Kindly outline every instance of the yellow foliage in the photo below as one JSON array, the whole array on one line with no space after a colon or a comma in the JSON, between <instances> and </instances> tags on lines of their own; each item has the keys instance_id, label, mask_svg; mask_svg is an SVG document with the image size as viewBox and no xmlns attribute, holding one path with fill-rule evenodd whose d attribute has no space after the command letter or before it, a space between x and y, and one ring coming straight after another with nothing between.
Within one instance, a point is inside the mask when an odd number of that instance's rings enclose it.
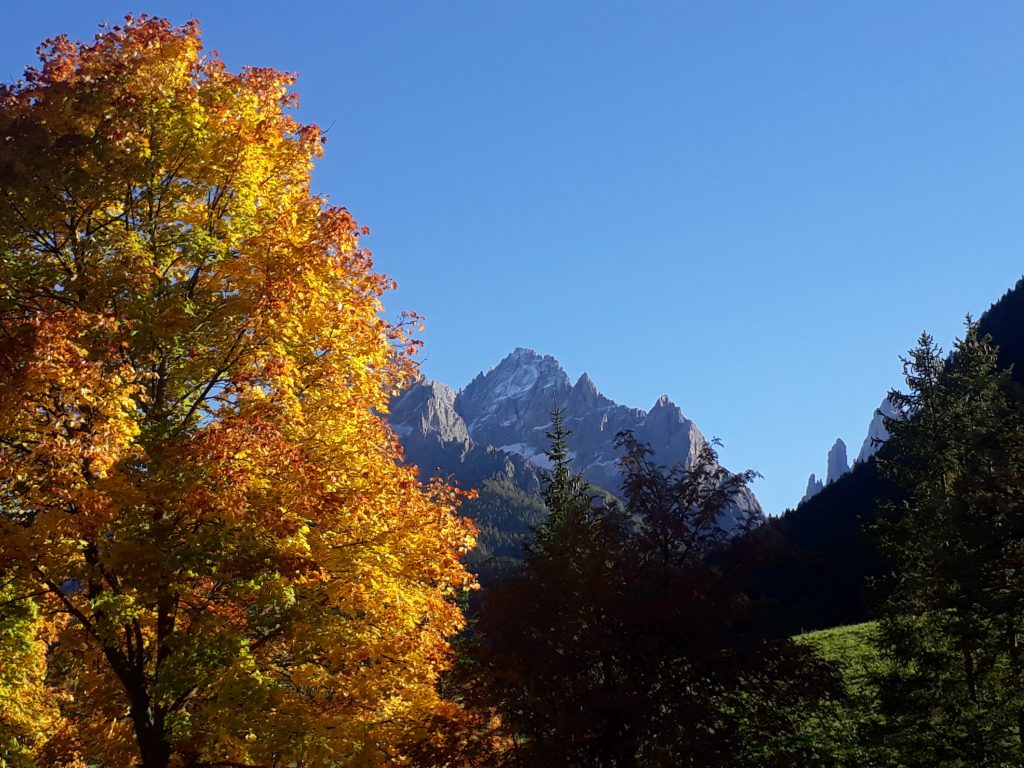
<instances>
[{"instance_id":1,"label":"yellow foliage","mask_svg":"<svg viewBox=\"0 0 1024 768\"><path fill-rule=\"evenodd\" d=\"M380 319L381 297L394 284L374 270L351 215L310 192L310 170L323 145L320 130L292 119L291 77L265 68L229 73L217 57L203 52L198 27L140 16L81 45L60 37L40 47L42 65L0 92L0 400L0 549L28 592L44 591L39 615L59 641L48 655L31 645L32 657L62 683L59 697L34 678L12 716L38 720L33 706L61 714L31 742L49 764L174 765L222 761L253 765L403 765L425 722L459 717L458 709L439 700L434 683L451 658L448 638L464 625L453 598L471 582L459 558L473 543L473 530L455 514L459 494L444 485L425 487L400 463L396 439L381 419L391 395L411 381L415 344L402 325Z\"/></svg>"}]
</instances>

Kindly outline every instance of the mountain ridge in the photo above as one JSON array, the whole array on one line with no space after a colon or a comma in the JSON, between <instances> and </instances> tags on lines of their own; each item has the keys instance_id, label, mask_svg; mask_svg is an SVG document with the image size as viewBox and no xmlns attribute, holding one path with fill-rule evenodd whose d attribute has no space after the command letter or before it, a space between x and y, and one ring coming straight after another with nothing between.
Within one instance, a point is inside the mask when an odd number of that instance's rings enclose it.
<instances>
[{"instance_id":1,"label":"mountain ridge","mask_svg":"<svg viewBox=\"0 0 1024 768\"><path fill-rule=\"evenodd\" d=\"M424 477L439 473L465 486L478 487L495 480L510 483L528 493L538 493L546 466L547 433L554 408L561 409L564 425L570 430L569 445L573 470L582 473L593 486L615 493L621 488L615 437L620 431L632 430L637 439L653 448L655 462L666 465L691 465L707 443L701 431L667 395L662 395L648 411L617 403L602 394L589 374L583 373L573 383L557 359L526 347L518 347L489 370L480 372L458 391L443 383L421 378L392 402L389 421L404 446L407 461L416 464ZM723 527L732 528L744 517L763 519L763 510L753 493L747 488L738 497Z\"/></svg>"}]
</instances>

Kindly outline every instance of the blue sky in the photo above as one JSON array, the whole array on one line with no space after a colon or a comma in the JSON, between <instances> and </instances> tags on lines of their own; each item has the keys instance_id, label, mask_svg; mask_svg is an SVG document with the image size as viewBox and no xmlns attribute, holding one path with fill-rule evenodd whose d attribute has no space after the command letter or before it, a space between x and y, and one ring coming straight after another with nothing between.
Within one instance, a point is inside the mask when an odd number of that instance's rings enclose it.
<instances>
[{"instance_id":1,"label":"blue sky","mask_svg":"<svg viewBox=\"0 0 1024 768\"><path fill-rule=\"evenodd\" d=\"M1024 4L1013 2L649 2L633 3L473 0L437 2L153 2L144 7L89 1L7 6L0 50L0 78L16 80L42 38L61 32L80 39L130 10L201 22L207 47L218 49L232 70L249 63L299 72L300 118L330 128L327 153L315 173L315 186L370 227L377 266L400 282L388 309L411 308L427 318L423 372L458 387L520 345L556 356L574 377L587 370L605 395L647 409L664 392L708 434L724 439L723 459L732 469L753 468L765 475L753 487L770 513L794 504L837 436L856 454L873 411L887 389L901 382L899 357L925 328L948 348L967 312L978 314L1024 274Z\"/></svg>"}]
</instances>

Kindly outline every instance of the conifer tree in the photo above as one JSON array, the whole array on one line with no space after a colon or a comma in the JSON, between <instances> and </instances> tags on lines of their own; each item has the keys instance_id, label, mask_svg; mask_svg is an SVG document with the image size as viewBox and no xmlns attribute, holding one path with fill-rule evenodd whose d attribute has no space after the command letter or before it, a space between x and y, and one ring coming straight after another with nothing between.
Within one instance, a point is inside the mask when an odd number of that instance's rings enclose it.
<instances>
[{"instance_id":1,"label":"conifer tree","mask_svg":"<svg viewBox=\"0 0 1024 768\"><path fill-rule=\"evenodd\" d=\"M567 439L573 433L564 426L562 411L557 406L551 413L552 419L551 428L544 433L550 445L545 452L552 466L545 475L545 482L542 495L549 514L538 530L537 539L540 544L548 543L556 537L570 535L573 527L579 527L584 521L593 504L588 484L581 473L573 473Z\"/></svg>"},{"instance_id":2,"label":"conifer tree","mask_svg":"<svg viewBox=\"0 0 1024 768\"><path fill-rule=\"evenodd\" d=\"M1024 692L1020 643L1024 625L1024 429L1020 402L1009 394L1010 372L998 368L998 351L968 317L964 334L947 362L930 336L923 335L904 363L908 390L889 395L902 417L886 421L891 437L879 465L909 493L905 500L890 506L880 527L884 549L894 564L879 643L893 664L893 671L884 681L882 692L892 730L888 737L911 766L1012 766L1024 761Z\"/></svg>"}]
</instances>

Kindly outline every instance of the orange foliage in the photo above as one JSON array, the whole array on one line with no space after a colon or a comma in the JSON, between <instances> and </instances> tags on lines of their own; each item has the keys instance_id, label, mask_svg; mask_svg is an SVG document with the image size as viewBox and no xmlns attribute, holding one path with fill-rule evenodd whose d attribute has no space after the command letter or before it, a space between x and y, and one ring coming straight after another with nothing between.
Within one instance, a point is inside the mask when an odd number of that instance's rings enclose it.
<instances>
[{"instance_id":1,"label":"orange foliage","mask_svg":"<svg viewBox=\"0 0 1024 768\"><path fill-rule=\"evenodd\" d=\"M292 77L264 68L229 74L217 56L203 53L198 27L139 16L83 45L59 37L40 47L41 65L19 83L0 88L0 545L15 589L39 593L42 616L60 639L46 659L66 698L45 702L64 714L39 749L49 765L81 759L109 765L368 765L409 763L409 738L433 719L459 717L436 693L436 678L450 661L449 637L464 625L453 598L470 583L459 557L474 543L471 527L454 514L458 492L439 483L424 488L399 460L399 445L379 416L414 373L407 327L380 319L381 297L393 284L375 272L350 213L310 193L310 170L324 143L319 128L292 119Z\"/></svg>"}]
</instances>

